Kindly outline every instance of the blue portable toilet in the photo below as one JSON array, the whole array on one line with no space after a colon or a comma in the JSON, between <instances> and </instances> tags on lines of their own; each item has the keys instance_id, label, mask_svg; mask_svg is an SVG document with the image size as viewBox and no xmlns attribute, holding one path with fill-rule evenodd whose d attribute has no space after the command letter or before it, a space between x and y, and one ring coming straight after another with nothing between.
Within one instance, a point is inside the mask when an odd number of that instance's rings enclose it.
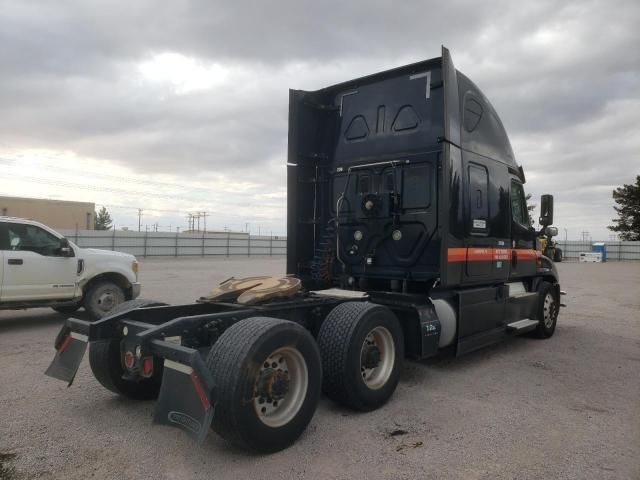
<instances>
[{"instance_id":1,"label":"blue portable toilet","mask_svg":"<svg viewBox=\"0 0 640 480\"><path fill-rule=\"evenodd\" d=\"M601 253L602 261L602 262L606 262L606 244L603 242L597 242L592 244L592 252L597 252Z\"/></svg>"}]
</instances>

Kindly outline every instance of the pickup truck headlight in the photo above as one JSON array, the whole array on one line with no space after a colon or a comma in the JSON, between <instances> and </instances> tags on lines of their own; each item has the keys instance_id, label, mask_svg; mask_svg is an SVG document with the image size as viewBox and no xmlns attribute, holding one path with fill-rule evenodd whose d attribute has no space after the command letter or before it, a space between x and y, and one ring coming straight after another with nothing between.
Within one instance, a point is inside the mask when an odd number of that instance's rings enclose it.
<instances>
[{"instance_id":1,"label":"pickup truck headlight","mask_svg":"<svg viewBox=\"0 0 640 480\"><path fill-rule=\"evenodd\" d=\"M136 275L137 277L139 270L139 265L138 261L134 260L132 263L132 267L131 265L132 270Z\"/></svg>"}]
</instances>

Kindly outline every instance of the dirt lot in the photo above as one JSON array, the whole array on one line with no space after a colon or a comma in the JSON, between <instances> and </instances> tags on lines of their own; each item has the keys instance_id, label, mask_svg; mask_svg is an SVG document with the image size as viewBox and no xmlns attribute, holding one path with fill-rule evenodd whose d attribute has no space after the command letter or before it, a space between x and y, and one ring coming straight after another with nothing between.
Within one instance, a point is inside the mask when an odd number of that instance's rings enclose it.
<instances>
[{"instance_id":1,"label":"dirt lot","mask_svg":"<svg viewBox=\"0 0 640 480\"><path fill-rule=\"evenodd\" d=\"M72 388L42 375L53 355L52 341L64 318L47 309L0 314L0 480L29 478L102 479L282 478L497 479L640 479L640 263L561 264L562 287L569 292L555 336L546 341L520 338L457 359L446 355L420 363L407 362L399 388L389 404L378 411L358 415L323 399L309 428L291 449L269 456L253 456L232 448L212 432L202 447L196 447L182 431L151 424L153 403L138 403L122 399L103 389L91 375L86 357ZM232 275L275 274L284 271L284 259L146 260L142 266L143 296L176 302L188 302L208 291L212 285Z\"/></svg>"}]
</instances>

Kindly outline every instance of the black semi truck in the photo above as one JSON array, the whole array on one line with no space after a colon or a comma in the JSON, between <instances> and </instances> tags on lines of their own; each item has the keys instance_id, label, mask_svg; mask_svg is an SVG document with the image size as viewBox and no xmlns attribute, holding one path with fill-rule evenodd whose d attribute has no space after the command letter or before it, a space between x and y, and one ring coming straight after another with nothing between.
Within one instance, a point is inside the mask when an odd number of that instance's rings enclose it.
<instances>
[{"instance_id":1,"label":"black semi truck","mask_svg":"<svg viewBox=\"0 0 640 480\"><path fill-rule=\"evenodd\" d=\"M275 452L293 443L311 421L321 392L346 407L365 411L381 407L394 393L405 356L422 360L446 348L459 355L521 333L544 339L553 335L560 306L560 283L554 263L534 249L538 233L530 227L524 194L525 172L516 162L505 130L493 107L479 89L453 65L449 52L443 48L441 57L379 73L312 92L290 91L288 170L288 226L287 276L279 279L259 277L224 282L214 293L191 304L173 306L139 299L119 305L110 316L93 323L69 318L55 340L56 355L46 374L71 384L88 345L90 365L97 380L110 391L135 399L157 399L155 422L180 427L201 442L210 428L240 447L259 452ZM542 196L540 223L545 230L553 221L553 197Z\"/></svg>"}]
</instances>

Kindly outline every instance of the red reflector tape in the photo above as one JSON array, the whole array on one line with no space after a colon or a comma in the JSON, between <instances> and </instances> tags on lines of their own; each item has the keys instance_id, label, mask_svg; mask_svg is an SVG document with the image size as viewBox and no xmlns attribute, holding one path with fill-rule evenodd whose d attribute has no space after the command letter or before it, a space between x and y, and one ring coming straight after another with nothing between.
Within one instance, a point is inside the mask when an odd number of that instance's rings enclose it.
<instances>
[{"instance_id":1,"label":"red reflector tape","mask_svg":"<svg viewBox=\"0 0 640 480\"><path fill-rule=\"evenodd\" d=\"M58 349L58 352L61 353L67 348L70 343L72 339L71 334L67 335L61 344Z\"/></svg>"},{"instance_id":2,"label":"red reflector tape","mask_svg":"<svg viewBox=\"0 0 640 480\"><path fill-rule=\"evenodd\" d=\"M135 360L132 352L126 352L124 356L124 363L127 368L130 369L134 366L135 362Z\"/></svg>"},{"instance_id":3,"label":"red reflector tape","mask_svg":"<svg viewBox=\"0 0 640 480\"><path fill-rule=\"evenodd\" d=\"M194 370L190 376L191 380L203 406L204 409L207 410L210 408L210 403L207 395L198 377Z\"/></svg>"}]
</instances>

